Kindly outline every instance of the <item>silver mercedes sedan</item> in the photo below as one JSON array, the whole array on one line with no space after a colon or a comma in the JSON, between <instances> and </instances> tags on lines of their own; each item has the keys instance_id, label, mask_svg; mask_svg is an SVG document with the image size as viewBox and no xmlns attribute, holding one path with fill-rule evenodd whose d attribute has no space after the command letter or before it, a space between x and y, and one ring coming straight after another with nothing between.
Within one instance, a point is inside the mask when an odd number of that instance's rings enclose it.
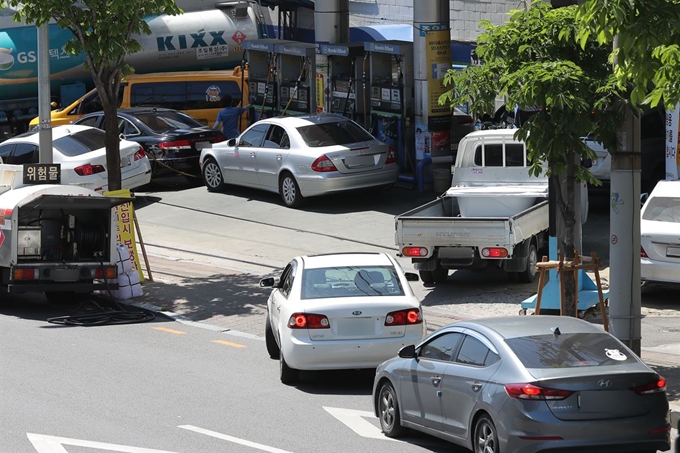
<instances>
[{"instance_id":1,"label":"silver mercedes sedan","mask_svg":"<svg viewBox=\"0 0 680 453\"><path fill-rule=\"evenodd\" d=\"M353 121L335 114L276 117L260 120L252 125L238 137L202 150L199 162L206 187L210 191L221 191L228 184L250 187L279 193L287 207L299 207L305 198L342 191L392 185L397 181L399 171L395 151L386 144L376 139L367 131Z\"/></svg>"},{"instance_id":2,"label":"silver mercedes sedan","mask_svg":"<svg viewBox=\"0 0 680 453\"><path fill-rule=\"evenodd\" d=\"M598 326L577 318L544 315L527 317L500 317L458 322L439 329L417 345L404 346L397 357L386 361L377 368L373 390L374 410L385 436L398 437L407 428L418 430L471 449L476 453L513 453L578 451L651 453L670 449L670 428L665 380L646 365L621 342Z\"/></svg>"}]
</instances>

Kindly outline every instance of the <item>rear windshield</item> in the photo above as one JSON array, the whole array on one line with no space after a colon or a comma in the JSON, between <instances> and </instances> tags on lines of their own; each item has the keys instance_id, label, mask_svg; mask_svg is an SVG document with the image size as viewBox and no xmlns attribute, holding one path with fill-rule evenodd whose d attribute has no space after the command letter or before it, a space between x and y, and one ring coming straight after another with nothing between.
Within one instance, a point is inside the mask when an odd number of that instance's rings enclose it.
<instances>
[{"instance_id":1,"label":"rear windshield","mask_svg":"<svg viewBox=\"0 0 680 453\"><path fill-rule=\"evenodd\" d=\"M642 218L645 220L664 222L680 223L680 197L661 197L655 196L647 200L644 212Z\"/></svg>"},{"instance_id":2,"label":"rear windshield","mask_svg":"<svg viewBox=\"0 0 680 453\"><path fill-rule=\"evenodd\" d=\"M97 128L93 128L77 132L71 135L62 137L53 141L53 146L65 156L78 156L99 149L105 148L105 132Z\"/></svg>"},{"instance_id":3,"label":"rear windshield","mask_svg":"<svg viewBox=\"0 0 680 453\"><path fill-rule=\"evenodd\" d=\"M152 112L135 114L135 117L145 124L150 129L156 133L161 133L176 129L189 129L201 127L205 126L193 118L180 112L160 112L155 114Z\"/></svg>"},{"instance_id":4,"label":"rear windshield","mask_svg":"<svg viewBox=\"0 0 680 453\"><path fill-rule=\"evenodd\" d=\"M369 141L375 139L368 132L355 123L350 121L340 121L307 126L300 127L297 129L309 147L319 147L337 145L343 145L365 141Z\"/></svg>"},{"instance_id":5,"label":"rear windshield","mask_svg":"<svg viewBox=\"0 0 680 453\"><path fill-rule=\"evenodd\" d=\"M581 333L563 334L556 336L552 334L513 338L504 340L520 360L526 368L568 368L618 365L636 363L637 359L609 334L604 333Z\"/></svg>"},{"instance_id":6,"label":"rear windshield","mask_svg":"<svg viewBox=\"0 0 680 453\"><path fill-rule=\"evenodd\" d=\"M363 266L359 267L338 267L307 269L302 274L302 299L332 298L337 297L380 296L403 296L404 292L394 267L390 266Z\"/></svg>"}]
</instances>

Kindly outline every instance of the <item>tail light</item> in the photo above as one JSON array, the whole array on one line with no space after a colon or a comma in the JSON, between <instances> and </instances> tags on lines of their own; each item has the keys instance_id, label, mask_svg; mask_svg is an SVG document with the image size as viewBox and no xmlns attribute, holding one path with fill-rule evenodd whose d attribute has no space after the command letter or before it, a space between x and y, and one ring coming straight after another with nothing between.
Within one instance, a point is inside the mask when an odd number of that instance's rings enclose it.
<instances>
[{"instance_id":1,"label":"tail light","mask_svg":"<svg viewBox=\"0 0 680 453\"><path fill-rule=\"evenodd\" d=\"M508 256L508 252L507 249L500 247L494 247L492 248L486 248L482 249L481 255L484 257L489 258L504 258Z\"/></svg>"},{"instance_id":2,"label":"tail light","mask_svg":"<svg viewBox=\"0 0 680 453\"><path fill-rule=\"evenodd\" d=\"M175 140L177 141L162 142L158 144L158 147L165 150L172 149L176 150L179 149L191 149L191 141L187 140Z\"/></svg>"},{"instance_id":3,"label":"tail light","mask_svg":"<svg viewBox=\"0 0 680 453\"><path fill-rule=\"evenodd\" d=\"M427 256L428 254L428 249L424 247L404 247L402 250L402 254L405 256L416 257Z\"/></svg>"},{"instance_id":4,"label":"tail light","mask_svg":"<svg viewBox=\"0 0 680 453\"><path fill-rule=\"evenodd\" d=\"M99 279L104 278L109 279L113 279L117 278L117 266L105 266L103 268L98 266L95 270L95 274L94 277Z\"/></svg>"},{"instance_id":5,"label":"tail light","mask_svg":"<svg viewBox=\"0 0 680 453\"><path fill-rule=\"evenodd\" d=\"M666 388L666 381L664 378L659 376L656 380L630 389L641 395L656 393L665 392Z\"/></svg>"},{"instance_id":6,"label":"tail light","mask_svg":"<svg viewBox=\"0 0 680 453\"><path fill-rule=\"evenodd\" d=\"M24 280L35 280L39 279L40 272L38 268L14 268L12 274L12 279L15 281Z\"/></svg>"},{"instance_id":7,"label":"tail light","mask_svg":"<svg viewBox=\"0 0 680 453\"><path fill-rule=\"evenodd\" d=\"M146 153L143 147L140 146L140 148L134 155L134 159L132 160L137 161L143 159L146 155Z\"/></svg>"},{"instance_id":8,"label":"tail light","mask_svg":"<svg viewBox=\"0 0 680 453\"><path fill-rule=\"evenodd\" d=\"M640 254L641 258L648 258L648 256L646 252L642 246L641 249Z\"/></svg>"},{"instance_id":9,"label":"tail light","mask_svg":"<svg viewBox=\"0 0 680 453\"><path fill-rule=\"evenodd\" d=\"M82 176L86 176L103 172L105 171L105 167L101 165L86 164L77 167L76 166L74 170L78 175Z\"/></svg>"},{"instance_id":10,"label":"tail light","mask_svg":"<svg viewBox=\"0 0 680 453\"><path fill-rule=\"evenodd\" d=\"M330 159L326 155L322 155L313 162L311 167L313 171L320 172L326 172L337 171L337 169Z\"/></svg>"},{"instance_id":11,"label":"tail light","mask_svg":"<svg viewBox=\"0 0 680 453\"><path fill-rule=\"evenodd\" d=\"M420 310L416 309L410 309L406 310L402 310L388 313L385 320L385 326L410 325L421 324L423 319Z\"/></svg>"},{"instance_id":12,"label":"tail light","mask_svg":"<svg viewBox=\"0 0 680 453\"><path fill-rule=\"evenodd\" d=\"M220 142L225 141L227 140L226 136L222 136L217 136L209 140L210 143L216 143Z\"/></svg>"},{"instance_id":13,"label":"tail light","mask_svg":"<svg viewBox=\"0 0 680 453\"><path fill-rule=\"evenodd\" d=\"M507 384L504 386L507 394L512 398L531 400L563 400L574 393L571 391L546 388L526 383L520 383L518 384Z\"/></svg>"},{"instance_id":14,"label":"tail light","mask_svg":"<svg viewBox=\"0 0 680 453\"><path fill-rule=\"evenodd\" d=\"M292 329L327 329L331 327L328 319L325 315L304 313L293 313L289 319L288 323L288 327Z\"/></svg>"},{"instance_id":15,"label":"tail light","mask_svg":"<svg viewBox=\"0 0 680 453\"><path fill-rule=\"evenodd\" d=\"M387 156L386 164L395 163L397 162L396 154L393 148L390 145Z\"/></svg>"}]
</instances>

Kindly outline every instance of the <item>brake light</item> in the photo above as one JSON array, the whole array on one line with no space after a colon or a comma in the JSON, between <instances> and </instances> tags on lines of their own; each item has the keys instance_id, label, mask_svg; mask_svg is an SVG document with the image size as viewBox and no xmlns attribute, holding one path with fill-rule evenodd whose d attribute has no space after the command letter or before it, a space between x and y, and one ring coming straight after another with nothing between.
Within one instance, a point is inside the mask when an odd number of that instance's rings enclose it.
<instances>
[{"instance_id":1,"label":"brake light","mask_svg":"<svg viewBox=\"0 0 680 453\"><path fill-rule=\"evenodd\" d=\"M134 156L133 160L136 161L143 159L146 155L146 153L143 147L140 146L140 148L134 155Z\"/></svg>"},{"instance_id":2,"label":"brake light","mask_svg":"<svg viewBox=\"0 0 680 453\"><path fill-rule=\"evenodd\" d=\"M39 279L39 269L35 268L14 268L12 277L14 281L21 280L35 280Z\"/></svg>"},{"instance_id":3,"label":"brake light","mask_svg":"<svg viewBox=\"0 0 680 453\"><path fill-rule=\"evenodd\" d=\"M86 176L103 172L105 171L105 167L102 165L98 165L86 164L74 168L74 170L78 175L82 176Z\"/></svg>"},{"instance_id":4,"label":"brake light","mask_svg":"<svg viewBox=\"0 0 680 453\"><path fill-rule=\"evenodd\" d=\"M573 394L572 391L553 389L540 387L532 384L522 383L517 384L507 384L504 386L507 394L512 398L531 400L562 400Z\"/></svg>"},{"instance_id":5,"label":"brake light","mask_svg":"<svg viewBox=\"0 0 680 453\"><path fill-rule=\"evenodd\" d=\"M396 154L393 148L390 145L387 156L386 164L392 163L396 163L397 161Z\"/></svg>"},{"instance_id":6,"label":"brake light","mask_svg":"<svg viewBox=\"0 0 680 453\"><path fill-rule=\"evenodd\" d=\"M648 258L648 256L646 252L642 246L641 249L640 254L641 258Z\"/></svg>"},{"instance_id":7,"label":"brake light","mask_svg":"<svg viewBox=\"0 0 680 453\"><path fill-rule=\"evenodd\" d=\"M162 149L191 149L191 142L188 140L179 140L175 141L165 142L158 143L158 147Z\"/></svg>"},{"instance_id":8,"label":"brake light","mask_svg":"<svg viewBox=\"0 0 680 453\"><path fill-rule=\"evenodd\" d=\"M405 256L418 257L423 256L427 256L428 254L428 249L424 247L404 247L402 250L402 254Z\"/></svg>"},{"instance_id":9,"label":"brake light","mask_svg":"<svg viewBox=\"0 0 680 453\"><path fill-rule=\"evenodd\" d=\"M289 319L288 323L288 327L292 329L327 329L331 327L328 319L325 315L302 313L293 313Z\"/></svg>"},{"instance_id":10,"label":"brake light","mask_svg":"<svg viewBox=\"0 0 680 453\"><path fill-rule=\"evenodd\" d=\"M423 319L419 309L410 309L408 310L402 310L388 313L385 319L384 325L387 326L408 325L421 324Z\"/></svg>"},{"instance_id":11,"label":"brake light","mask_svg":"<svg viewBox=\"0 0 680 453\"><path fill-rule=\"evenodd\" d=\"M117 266L104 266L104 268L100 267L96 267L94 278L98 278L115 279L117 276Z\"/></svg>"},{"instance_id":12,"label":"brake light","mask_svg":"<svg viewBox=\"0 0 680 453\"><path fill-rule=\"evenodd\" d=\"M504 258L508 256L508 252L507 249L500 247L494 247L490 248L484 248L481 253L483 257L492 258Z\"/></svg>"},{"instance_id":13,"label":"brake light","mask_svg":"<svg viewBox=\"0 0 680 453\"><path fill-rule=\"evenodd\" d=\"M313 162L311 167L313 171L320 172L326 172L337 171L337 169L330 159L326 155L322 155Z\"/></svg>"},{"instance_id":14,"label":"brake light","mask_svg":"<svg viewBox=\"0 0 680 453\"><path fill-rule=\"evenodd\" d=\"M665 392L666 388L666 380L662 377L659 376L657 380L635 387L629 389L640 395L658 393Z\"/></svg>"}]
</instances>

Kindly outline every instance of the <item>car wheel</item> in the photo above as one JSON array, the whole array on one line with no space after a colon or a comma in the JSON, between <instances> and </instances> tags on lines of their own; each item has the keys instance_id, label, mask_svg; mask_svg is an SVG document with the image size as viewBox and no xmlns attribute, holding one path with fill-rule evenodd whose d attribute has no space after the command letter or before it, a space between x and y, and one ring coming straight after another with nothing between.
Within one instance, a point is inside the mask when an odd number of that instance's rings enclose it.
<instances>
[{"instance_id":1,"label":"car wheel","mask_svg":"<svg viewBox=\"0 0 680 453\"><path fill-rule=\"evenodd\" d=\"M267 316L265 326L265 336L266 348L270 358L275 359L279 359L280 351L273 332L269 318Z\"/></svg>"},{"instance_id":2,"label":"car wheel","mask_svg":"<svg viewBox=\"0 0 680 453\"><path fill-rule=\"evenodd\" d=\"M279 352L280 372L280 379L283 384L288 385L292 385L298 382L299 376L299 370L295 369L289 367L285 360L282 352Z\"/></svg>"},{"instance_id":3,"label":"car wheel","mask_svg":"<svg viewBox=\"0 0 680 453\"><path fill-rule=\"evenodd\" d=\"M290 173L285 173L280 177L279 186L279 192L285 205L292 208L297 208L303 204L303 197L300 192L300 188L295 179Z\"/></svg>"},{"instance_id":4,"label":"car wheel","mask_svg":"<svg viewBox=\"0 0 680 453\"><path fill-rule=\"evenodd\" d=\"M216 192L224 190L225 184L222 172L216 160L209 158L204 162L202 174L204 182L209 192Z\"/></svg>"},{"instance_id":5,"label":"car wheel","mask_svg":"<svg viewBox=\"0 0 680 453\"><path fill-rule=\"evenodd\" d=\"M482 415L478 420L475 426L473 444L473 449L474 453L500 453L500 448L498 444L498 438L494 424L488 415Z\"/></svg>"},{"instance_id":6,"label":"car wheel","mask_svg":"<svg viewBox=\"0 0 680 453\"><path fill-rule=\"evenodd\" d=\"M441 264L438 261L437 266L433 272L433 278L435 282L439 283L444 282L447 280L448 276L448 269L443 268Z\"/></svg>"},{"instance_id":7,"label":"car wheel","mask_svg":"<svg viewBox=\"0 0 680 453\"><path fill-rule=\"evenodd\" d=\"M378 403L378 412L381 429L382 431L387 437L394 438L398 437L403 434L404 430L400 422L399 405L396 393L391 383L387 382L380 388Z\"/></svg>"},{"instance_id":8,"label":"car wheel","mask_svg":"<svg viewBox=\"0 0 680 453\"><path fill-rule=\"evenodd\" d=\"M520 282L527 283L531 283L535 281L537 270L538 254L535 246L532 242L529 247L529 252L527 260L527 267L524 271L516 273Z\"/></svg>"}]
</instances>

